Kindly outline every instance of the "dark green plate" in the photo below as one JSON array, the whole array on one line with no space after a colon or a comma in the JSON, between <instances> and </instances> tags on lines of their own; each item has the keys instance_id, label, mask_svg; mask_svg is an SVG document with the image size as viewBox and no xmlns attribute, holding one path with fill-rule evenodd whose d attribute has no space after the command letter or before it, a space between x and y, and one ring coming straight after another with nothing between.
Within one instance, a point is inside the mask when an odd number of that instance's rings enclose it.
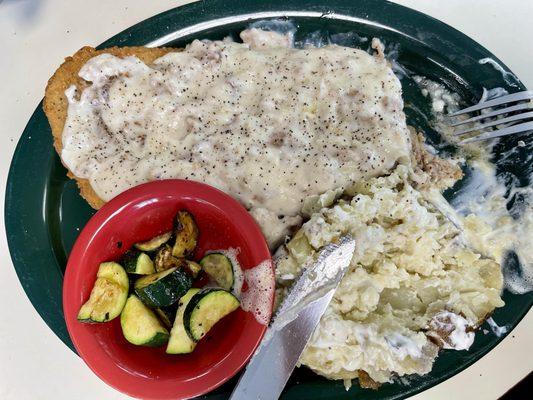
<instances>
[{"instance_id":1,"label":"dark green plate","mask_svg":"<svg viewBox=\"0 0 533 400\"><path fill-rule=\"evenodd\" d=\"M330 0L326 1L272 0L264 3L244 0L212 0L192 4L168 11L135 25L105 42L100 47L136 45L167 41L166 45L182 46L194 38L220 39L228 35L234 35L254 21L286 16L298 27L296 38L300 40L311 35L325 40L338 33L354 32L358 35L344 35L344 44L365 48L369 45L359 38L380 37L391 50L397 50L397 61L411 74L419 74L442 83L460 94L466 105L478 100L483 88L502 87L511 92L525 89L520 81L511 79L504 80L501 74L488 64L480 65L478 59L491 57L507 71L507 67L484 48L456 30L436 20L407 8L383 1L359 0ZM12 162L7 185L5 215L7 235L12 259L21 283L34 306L48 325L67 346L73 348L63 320L61 288L66 260L79 231L94 212L80 196L74 182L68 179L58 157L53 149L50 129L40 104L30 119L17 146ZM501 340L493 335L478 333L471 351L445 351L439 357L432 372L426 376L409 378L409 384L385 384L379 391L363 390L356 383L348 393L340 382L327 381L304 368L296 370L282 398L296 399L403 398L430 387L459 372L483 356ZM438 144L439 139L427 124L428 102L408 76L402 79L409 123L427 132L433 144ZM504 292L505 307L496 311L494 317L497 322L510 328L515 327L532 305L533 294L517 295ZM532 162L525 151L512 159L498 164L498 172L517 179L521 185L527 185ZM226 398L235 379L206 397L213 399ZM508 137L495 148L495 157L515 144L518 138ZM512 258L507 268L513 268Z\"/></svg>"}]
</instances>

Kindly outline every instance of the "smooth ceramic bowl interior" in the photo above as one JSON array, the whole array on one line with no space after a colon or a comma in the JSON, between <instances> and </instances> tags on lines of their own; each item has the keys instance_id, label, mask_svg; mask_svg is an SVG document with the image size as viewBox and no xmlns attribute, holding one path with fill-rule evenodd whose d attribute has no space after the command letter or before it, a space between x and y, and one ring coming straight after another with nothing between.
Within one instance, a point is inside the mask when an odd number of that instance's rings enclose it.
<instances>
[{"instance_id":1,"label":"smooth ceramic bowl interior","mask_svg":"<svg viewBox=\"0 0 533 400\"><path fill-rule=\"evenodd\" d=\"M79 354L93 371L108 384L125 393L138 398L169 399L190 398L207 392L218 386L234 375L248 360L264 334L266 326L257 322L254 315L239 309L217 324L189 355L166 355L164 346L156 349L131 345L123 338L119 317L109 322L100 324L87 324L78 322L76 318L79 308L88 298L94 283L99 263L117 259L136 242L146 240L172 228L172 223L177 211L185 209L193 214L200 230L200 235L195 257L200 257L208 250L239 248L238 260L245 271L270 258L269 250L261 232L253 219L239 203L227 195L207 185L183 180L166 180L140 185L123 193L108 203L90 219L77 240L68 261L63 288L63 304L66 323L71 338Z\"/></svg>"}]
</instances>

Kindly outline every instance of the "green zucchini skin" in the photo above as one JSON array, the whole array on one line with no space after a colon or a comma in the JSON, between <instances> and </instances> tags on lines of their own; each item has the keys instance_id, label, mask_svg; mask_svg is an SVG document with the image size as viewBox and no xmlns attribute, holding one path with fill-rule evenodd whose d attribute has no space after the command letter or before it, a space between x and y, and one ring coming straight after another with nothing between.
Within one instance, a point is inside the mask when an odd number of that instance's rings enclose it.
<instances>
[{"instance_id":1,"label":"green zucchini skin","mask_svg":"<svg viewBox=\"0 0 533 400\"><path fill-rule=\"evenodd\" d=\"M176 315L172 329L170 333L170 338L167 346L166 353L171 354L187 354L193 352L196 346L196 342L191 339L185 329L183 318L184 312L188 304L194 295L200 291L200 289L192 288L179 300Z\"/></svg>"},{"instance_id":2,"label":"green zucchini skin","mask_svg":"<svg viewBox=\"0 0 533 400\"><path fill-rule=\"evenodd\" d=\"M140 299L147 305L152 308L159 307L166 307L170 306L179 300L192 286L193 280L189 273L183 269L174 267L164 271L149 275L144 276L136 281L135 286L135 292Z\"/></svg>"},{"instance_id":3,"label":"green zucchini skin","mask_svg":"<svg viewBox=\"0 0 533 400\"><path fill-rule=\"evenodd\" d=\"M100 323L109 321L117 317L121 312L126 304L129 288L129 279L124 269L120 264L113 262L105 262L100 265L97 274L97 278L91 292L89 299L83 304L78 313L77 318L80 322L93 323Z\"/></svg>"},{"instance_id":4,"label":"green zucchini skin","mask_svg":"<svg viewBox=\"0 0 533 400\"><path fill-rule=\"evenodd\" d=\"M157 347L161 346L167 342L169 337L168 331L157 318L153 311L144 305L134 294L129 296L121 316L121 324L123 335L127 341L135 345L153 347Z\"/></svg>"},{"instance_id":5,"label":"green zucchini skin","mask_svg":"<svg viewBox=\"0 0 533 400\"><path fill-rule=\"evenodd\" d=\"M201 259L200 264L205 272L223 289L228 290L232 290L234 283L234 267L230 259L225 255L221 253L211 253L206 255Z\"/></svg>"},{"instance_id":6,"label":"green zucchini skin","mask_svg":"<svg viewBox=\"0 0 533 400\"><path fill-rule=\"evenodd\" d=\"M154 263L147 254L138 250L133 248L127 251L124 255L122 259L122 263L127 273L145 275L151 274L156 272L154 267Z\"/></svg>"},{"instance_id":7,"label":"green zucchini skin","mask_svg":"<svg viewBox=\"0 0 533 400\"><path fill-rule=\"evenodd\" d=\"M148 252L154 252L169 241L172 236L172 231L169 231L155 237L147 241L134 244L134 247L141 251Z\"/></svg>"},{"instance_id":8,"label":"green zucchini skin","mask_svg":"<svg viewBox=\"0 0 533 400\"><path fill-rule=\"evenodd\" d=\"M185 330L191 339L196 342L203 338L216 323L229 314L239 308L240 304L239 300L230 292L222 289L214 288L203 289L192 297L185 309L183 318Z\"/></svg>"}]
</instances>

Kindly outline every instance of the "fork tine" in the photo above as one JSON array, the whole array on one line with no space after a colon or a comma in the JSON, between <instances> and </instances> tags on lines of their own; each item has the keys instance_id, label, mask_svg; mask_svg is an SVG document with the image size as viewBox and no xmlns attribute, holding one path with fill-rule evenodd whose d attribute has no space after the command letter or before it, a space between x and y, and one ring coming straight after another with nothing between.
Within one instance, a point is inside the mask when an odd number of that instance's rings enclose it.
<instances>
[{"instance_id":1,"label":"fork tine","mask_svg":"<svg viewBox=\"0 0 533 400\"><path fill-rule=\"evenodd\" d=\"M516 121L533 118L533 112L528 112L514 115L504 118L494 120L488 123L456 132L454 132L453 136L458 136L466 134L475 131L482 130L486 128L507 123L511 122Z\"/></svg>"},{"instance_id":2,"label":"fork tine","mask_svg":"<svg viewBox=\"0 0 533 400\"><path fill-rule=\"evenodd\" d=\"M523 103L513 106L504 108L500 108L493 111L464 120L458 121L449 125L452 127L454 127L465 124L496 116L499 115L508 113L516 111L533 109L533 104L527 103Z\"/></svg>"},{"instance_id":3,"label":"fork tine","mask_svg":"<svg viewBox=\"0 0 533 400\"><path fill-rule=\"evenodd\" d=\"M524 133L529 131L533 131L533 121L515 125L497 130L484 133L477 136L460 141L459 144L464 144L484 140L490 139L517 133Z\"/></svg>"},{"instance_id":4,"label":"fork tine","mask_svg":"<svg viewBox=\"0 0 533 400\"><path fill-rule=\"evenodd\" d=\"M502 105L506 103L515 102L525 100L533 99L533 91L523 91L499 97L492 100L489 100L467 108L458 111L453 113L449 114L449 116L455 116L480 110L491 107Z\"/></svg>"}]
</instances>

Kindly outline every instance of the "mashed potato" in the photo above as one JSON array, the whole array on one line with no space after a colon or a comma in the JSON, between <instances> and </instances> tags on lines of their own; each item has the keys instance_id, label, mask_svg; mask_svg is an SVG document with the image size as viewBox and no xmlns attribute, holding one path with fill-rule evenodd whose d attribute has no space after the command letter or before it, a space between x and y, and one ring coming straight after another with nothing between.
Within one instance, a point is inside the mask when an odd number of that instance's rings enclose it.
<instances>
[{"instance_id":1,"label":"mashed potato","mask_svg":"<svg viewBox=\"0 0 533 400\"><path fill-rule=\"evenodd\" d=\"M409 183L409 167L399 165L391 175L372 179L355 185L347 191L352 200L341 200L334 206L314 213L293 238L277 252L277 281L281 292L292 283L303 265L325 245L349 232L356 240L356 249L349 270L337 290L333 299L300 359L300 363L328 378L348 380L363 376L377 382L388 382L395 375L424 374L430 371L440 347L462 350L468 348L473 340L473 331L495 308L505 305L500 297L503 283L499 264L491 259L485 258L465 244L461 231L418 191Z\"/></svg>"}]
</instances>

